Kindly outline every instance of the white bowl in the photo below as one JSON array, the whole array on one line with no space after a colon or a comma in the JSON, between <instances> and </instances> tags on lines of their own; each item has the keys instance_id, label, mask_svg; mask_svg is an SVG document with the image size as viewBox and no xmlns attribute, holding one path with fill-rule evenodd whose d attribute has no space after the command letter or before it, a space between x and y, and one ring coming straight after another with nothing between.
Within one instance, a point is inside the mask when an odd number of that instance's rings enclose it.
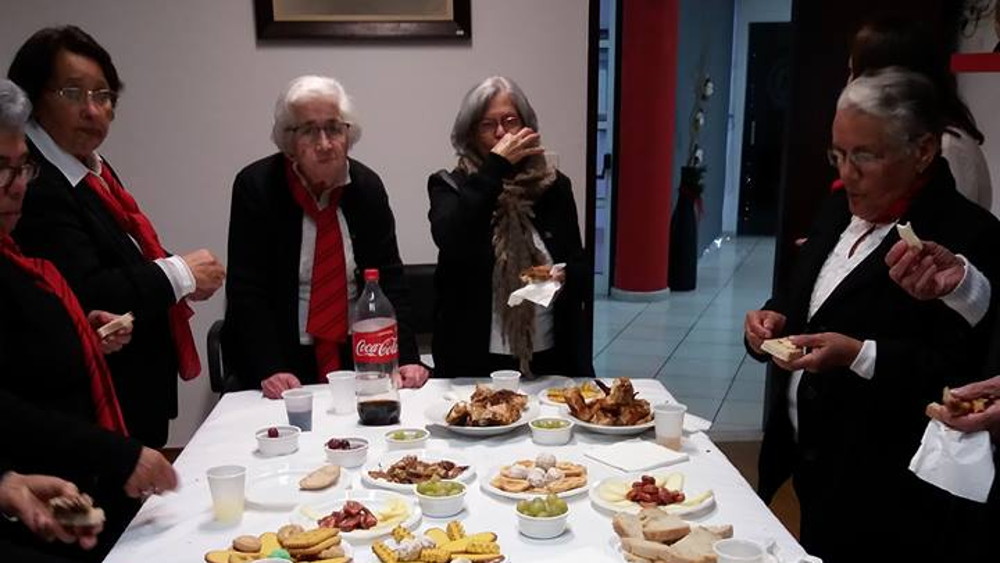
<instances>
[{"instance_id":1,"label":"white bowl","mask_svg":"<svg viewBox=\"0 0 1000 563\"><path fill-rule=\"evenodd\" d=\"M421 449L425 447L429 437L429 433L426 429L420 428L400 428L402 429L392 430L385 433L385 439L388 450ZM393 436L400 435L401 432L407 436L401 439Z\"/></svg>"},{"instance_id":2,"label":"white bowl","mask_svg":"<svg viewBox=\"0 0 1000 563\"><path fill-rule=\"evenodd\" d=\"M286 455L297 451L299 437L301 430L295 426L284 425L262 428L256 432L256 437L258 445L258 450L261 455L268 457ZM275 438L268 437L268 432L270 428L277 428L279 436Z\"/></svg>"},{"instance_id":3,"label":"white bowl","mask_svg":"<svg viewBox=\"0 0 1000 563\"><path fill-rule=\"evenodd\" d=\"M456 481L448 481L456 483L462 486L461 492L450 496L433 496L425 495L414 489L415 494L418 498L421 509L426 516L436 518L444 518L453 516L462 511L467 490L467 485Z\"/></svg>"},{"instance_id":4,"label":"white bowl","mask_svg":"<svg viewBox=\"0 0 1000 563\"><path fill-rule=\"evenodd\" d=\"M529 516L517 511L518 523L519 532L525 536L537 539L551 539L560 535L565 531L568 520L569 511L558 516L548 517L535 517Z\"/></svg>"},{"instance_id":5,"label":"white bowl","mask_svg":"<svg viewBox=\"0 0 1000 563\"><path fill-rule=\"evenodd\" d=\"M364 464L366 460L369 447L368 439L356 437L349 437L340 439L346 439L351 444L351 449L331 449L324 444L324 448L327 458L330 463L344 467L351 468L360 466Z\"/></svg>"},{"instance_id":6,"label":"white bowl","mask_svg":"<svg viewBox=\"0 0 1000 563\"><path fill-rule=\"evenodd\" d=\"M533 441L539 445L549 445L554 446L567 444L571 440L574 423L567 419L560 417L540 417L533 420L529 423ZM538 427L534 424L539 421L547 421L549 420L560 421L566 425L559 428L544 428Z\"/></svg>"}]
</instances>

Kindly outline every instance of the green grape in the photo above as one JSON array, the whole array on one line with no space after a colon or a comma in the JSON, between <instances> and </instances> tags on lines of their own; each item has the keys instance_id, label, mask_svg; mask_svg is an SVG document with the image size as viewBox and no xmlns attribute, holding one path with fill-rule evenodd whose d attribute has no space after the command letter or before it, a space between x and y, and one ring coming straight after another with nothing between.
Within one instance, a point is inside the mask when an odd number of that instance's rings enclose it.
<instances>
[{"instance_id":1,"label":"green grape","mask_svg":"<svg viewBox=\"0 0 1000 563\"><path fill-rule=\"evenodd\" d=\"M527 500L520 500L517 504L516 508L518 512L522 513L527 514L529 503Z\"/></svg>"},{"instance_id":2,"label":"green grape","mask_svg":"<svg viewBox=\"0 0 1000 563\"><path fill-rule=\"evenodd\" d=\"M568 505L564 500L560 499L556 499L553 503L549 505L556 515L560 515L568 511Z\"/></svg>"},{"instance_id":3,"label":"green grape","mask_svg":"<svg viewBox=\"0 0 1000 563\"><path fill-rule=\"evenodd\" d=\"M546 507L543 499L537 497L531 500L531 507L534 512L544 511Z\"/></svg>"}]
</instances>

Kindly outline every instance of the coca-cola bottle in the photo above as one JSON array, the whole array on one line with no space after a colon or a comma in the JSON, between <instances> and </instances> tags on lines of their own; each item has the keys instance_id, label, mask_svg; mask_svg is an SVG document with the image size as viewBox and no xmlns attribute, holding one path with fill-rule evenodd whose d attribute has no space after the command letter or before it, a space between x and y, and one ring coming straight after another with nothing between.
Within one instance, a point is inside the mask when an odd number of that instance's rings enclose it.
<instances>
[{"instance_id":1,"label":"coca-cola bottle","mask_svg":"<svg viewBox=\"0 0 1000 563\"><path fill-rule=\"evenodd\" d=\"M398 327L393 306L378 286L379 274L378 269L365 269L364 274L365 286L351 311L351 323L354 365L357 375L357 403L360 422L367 425L384 425L398 423L401 409L398 394L394 382L394 375L398 370Z\"/></svg>"}]
</instances>

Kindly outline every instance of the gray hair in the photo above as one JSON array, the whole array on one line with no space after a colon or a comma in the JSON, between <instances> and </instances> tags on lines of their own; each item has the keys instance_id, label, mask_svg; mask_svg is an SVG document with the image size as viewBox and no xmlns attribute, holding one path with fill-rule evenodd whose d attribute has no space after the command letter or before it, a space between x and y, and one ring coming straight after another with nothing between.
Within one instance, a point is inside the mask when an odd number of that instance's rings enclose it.
<instances>
[{"instance_id":1,"label":"gray hair","mask_svg":"<svg viewBox=\"0 0 1000 563\"><path fill-rule=\"evenodd\" d=\"M7 131L22 131L32 112L32 105L24 91L13 82L6 79L0 79L0 130Z\"/></svg>"},{"instance_id":2,"label":"gray hair","mask_svg":"<svg viewBox=\"0 0 1000 563\"><path fill-rule=\"evenodd\" d=\"M330 77L310 75L293 78L282 92L276 103L271 137L278 149L287 154L291 153L293 142L293 132L289 129L295 126L293 108L297 104L307 101L320 99L330 101L337 105L342 120L350 124L347 140L349 149L360 140L362 129L354 112L351 99L338 81Z\"/></svg>"},{"instance_id":3,"label":"gray hair","mask_svg":"<svg viewBox=\"0 0 1000 563\"><path fill-rule=\"evenodd\" d=\"M509 94L522 122L527 127L538 132L538 122L536 114L520 87L511 79L501 76L491 76L472 88L464 97L454 123L451 135L451 143L459 156L476 155L475 147L476 129L493 98L497 95L503 93Z\"/></svg>"},{"instance_id":4,"label":"gray hair","mask_svg":"<svg viewBox=\"0 0 1000 563\"><path fill-rule=\"evenodd\" d=\"M901 145L910 145L928 133L939 139L945 128L946 122L940 103L939 97L932 82L922 74L894 66L864 74L848 84L841 93L837 103L837 111L850 108L884 120L886 124L887 133Z\"/></svg>"}]
</instances>

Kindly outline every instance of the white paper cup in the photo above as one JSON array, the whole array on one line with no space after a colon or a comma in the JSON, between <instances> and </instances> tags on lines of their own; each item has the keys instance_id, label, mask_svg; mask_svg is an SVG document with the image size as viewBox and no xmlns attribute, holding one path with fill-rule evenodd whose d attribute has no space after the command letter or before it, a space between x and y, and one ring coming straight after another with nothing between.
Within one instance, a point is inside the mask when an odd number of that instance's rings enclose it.
<instances>
[{"instance_id":1,"label":"white paper cup","mask_svg":"<svg viewBox=\"0 0 1000 563\"><path fill-rule=\"evenodd\" d=\"M718 559L718 563L763 563L765 551L762 546L753 541L742 539L731 538L718 541L713 545L713 550Z\"/></svg>"},{"instance_id":2,"label":"white paper cup","mask_svg":"<svg viewBox=\"0 0 1000 563\"><path fill-rule=\"evenodd\" d=\"M520 371L512 370L499 370L491 373L492 385L495 390L500 390L504 389L513 391L517 391L519 387L519 382L521 375Z\"/></svg>"},{"instance_id":3,"label":"white paper cup","mask_svg":"<svg viewBox=\"0 0 1000 563\"><path fill-rule=\"evenodd\" d=\"M654 406L655 435L657 443L664 446L677 451L681 450L681 442L683 427L683 421L687 406L676 403L664 403Z\"/></svg>"},{"instance_id":4,"label":"white paper cup","mask_svg":"<svg viewBox=\"0 0 1000 563\"><path fill-rule=\"evenodd\" d=\"M246 468L238 465L225 465L211 468L207 470L207 478L212 498L214 516L217 521L225 523L234 523L240 521L244 512L245 498L245 486Z\"/></svg>"},{"instance_id":5,"label":"white paper cup","mask_svg":"<svg viewBox=\"0 0 1000 563\"><path fill-rule=\"evenodd\" d=\"M335 371L327 374L327 378L331 395L331 401L332 411L336 414L351 414L356 412L356 373L353 371Z\"/></svg>"},{"instance_id":6,"label":"white paper cup","mask_svg":"<svg viewBox=\"0 0 1000 563\"><path fill-rule=\"evenodd\" d=\"M305 389L297 388L283 391L281 396L284 400L289 423L290 425L299 427L301 431L306 432L311 431L312 423L313 401L313 393Z\"/></svg>"}]
</instances>

